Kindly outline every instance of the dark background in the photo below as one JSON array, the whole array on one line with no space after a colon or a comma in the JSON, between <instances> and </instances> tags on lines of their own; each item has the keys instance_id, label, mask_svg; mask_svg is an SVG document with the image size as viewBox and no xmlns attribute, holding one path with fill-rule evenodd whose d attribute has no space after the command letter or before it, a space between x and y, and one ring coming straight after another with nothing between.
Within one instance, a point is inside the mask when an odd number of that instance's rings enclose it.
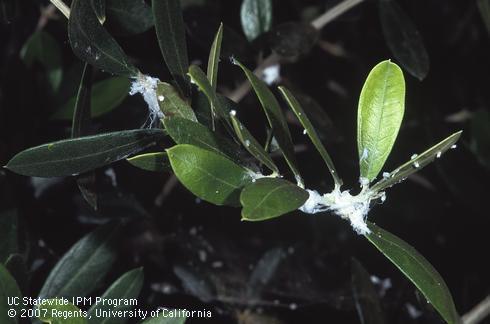
<instances>
[{"instance_id":1,"label":"dark background","mask_svg":"<svg viewBox=\"0 0 490 324\"><path fill-rule=\"evenodd\" d=\"M17 209L21 220L20 233L31 271L30 292L35 296L50 270L62 254L82 236L108 220L116 219L126 224L117 264L98 293L127 269L145 266L145 283L139 302L150 310L160 306L213 310L213 323L275 323L358 323L351 287L350 258L357 258L369 273L383 279L390 278L392 287L380 298L389 323L437 323L441 322L408 280L366 240L354 233L346 222L333 215L292 213L270 221L255 223L240 222L240 210L200 202L179 184L169 185L173 181L170 173L156 174L137 169L122 161L98 171L101 209L95 213L82 199L73 178L35 181L0 169L0 209ZM405 72L407 86L406 115L396 143L385 169L390 170L454 132L465 130L457 148L403 183L388 190L386 203L373 207L368 218L411 244L434 265L448 284L460 313L464 314L489 293L488 238L489 154L475 148L474 143L489 143L475 128L475 117L487 116L490 99L489 35L474 1L433 1L397 1L420 31L430 58L430 71L422 82ZM319 40L342 49L337 55L316 44L309 52L281 64L281 81L315 100L332 121L323 138L347 187L357 188L356 116L359 92L370 68L382 60L393 57L382 34L376 1L367 1L323 28ZM26 67L19 57L19 51L38 23L40 8L47 1L18 1L14 13L0 27L0 160L3 165L17 152L32 146L68 137L71 124L50 120L50 116L58 107L54 96L47 90L42 66ZM190 61L206 62L210 44L220 20L243 39L239 17L240 1L222 0L185 8L184 16L187 26ZM170 79L160 54L154 31L129 37L115 37L141 70L164 80ZM290 117L294 142L299 145L298 160L308 187L325 193L332 185L328 171L300 128ZM138 97L128 97L118 109L94 121L94 132L139 128L146 119L145 103ZM274 26L291 21L299 22L306 15L305 9L320 13L337 1L316 1L274 0ZM263 37L252 44L225 37L224 41L231 54L237 55L251 68L256 66L259 53L269 54L272 38ZM48 21L44 29L57 39L63 50L63 65L66 70L80 62L72 53L66 36L66 19ZM262 135L265 120L255 96L251 93L240 102L240 113L247 125ZM264 263L280 260L271 280L251 293L248 278L261 257ZM245 80L243 75L223 57L220 67L219 89L227 94ZM421 312L418 318L411 317L406 307L413 307ZM117 186L107 175L107 169L114 170ZM154 204L165 188L169 188L160 204ZM447 118L461 111L468 111L459 118ZM101 71L96 78L107 77Z\"/></svg>"}]
</instances>

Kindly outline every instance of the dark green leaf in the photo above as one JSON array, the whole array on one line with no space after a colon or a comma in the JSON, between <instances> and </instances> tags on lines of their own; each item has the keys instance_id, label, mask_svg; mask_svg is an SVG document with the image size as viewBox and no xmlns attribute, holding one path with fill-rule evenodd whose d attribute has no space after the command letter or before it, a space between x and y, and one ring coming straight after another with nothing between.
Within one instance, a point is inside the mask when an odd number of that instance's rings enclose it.
<instances>
[{"instance_id":1,"label":"dark green leaf","mask_svg":"<svg viewBox=\"0 0 490 324\"><path fill-rule=\"evenodd\" d=\"M393 171L387 174L384 174L383 178L372 187L371 191L381 191L401 181L410 175L418 171L439 157L453 146L457 142L461 135L462 131L455 133L450 136L419 155L414 155L411 160L400 166Z\"/></svg>"},{"instance_id":2,"label":"dark green leaf","mask_svg":"<svg viewBox=\"0 0 490 324\"><path fill-rule=\"evenodd\" d=\"M429 58L421 37L418 30L410 19L394 0L379 0L379 13L384 36L388 46L395 57L406 70L412 75L420 80L425 78L429 70Z\"/></svg>"},{"instance_id":3,"label":"dark green leaf","mask_svg":"<svg viewBox=\"0 0 490 324\"><path fill-rule=\"evenodd\" d=\"M490 0L477 0L477 5L484 23L489 34L490 36Z\"/></svg>"},{"instance_id":4,"label":"dark green leaf","mask_svg":"<svg viewBox=\"0 0 490 324\"><path fill-rule=\"evenodd\" d=\"M264 110L278 144L289 166L293 172L298 182L302 184L301 176L299 172L294 154L294 150L292 141L288 126L285 118L277 100L267 85L242 64L238 61L234 61L239 65L245 73L255 91Z\"/></svg>"},{"instance_id":5,"label":"dark green leaf","mask_svg":"<svg viewBox=\"0 0 490 324\"><path fill-rule=\"evenodd\" d=\"M164 137L164 132L156 129L142 129L116 132L59 141L43 145L28 149L19 153L10 160L6 167L10 170L16 173L28 176L49 177L67 176L82 173L114 162L125 158L155 144Z\"/></svg>"},{"instance_id":6,"label":"dark green leaf","mask_svg":"<svg viewBox=\"0 0 490 324\"><path fill-rule=\"evenodd\" d=\"M160 48L166 64L170 72L183 92L186 96L190 95L190 85L188 81L187 74L189 67L184 23L180 4L180 0L152 0L152 6L157 36Z\"/></svg>"},{"instance_id":7,"label":"dark green leaf","mask_svg":"<svg viewBox=\"0 0 490 324\"><path fill-rule=\"evenodd\" d=\"M248 130L237 118L234 114L230 114L231 118L234 129L236 134L240 141L248 152L258 160L265 165L272 171L276 174L279 174L279 170L269 155L264 149L261 145L252 135Z\"/></svg>"},{"instance_id":8,"label":"dark green leaf","mask_svg":"<svg viewBox=\"0 0 490 324\"><path fill-rule=\"evenodd\" d=\"M128 78L124 77L112 77L98 82L93 85L91 93L91 117L95 118L105 114L111 111L120 105L123 100L127 97L130 86L130 82ZM68 120L72 118L76 101L76 97L71 97L52 117L53 119L62 120Z\"/></svg>"},{"instance_id":9,"label":"dark green leaf","mask_svg":"<svg viewBox=\"0 0 490 324\"><path fill-rule=\"evenodd\" d=\"M87 324L87 318L77 315L80 314L80 309L72 304L63 302L61 299L51 299L46 301L46 304L41 306L41 305L37 307L40 311L41 316L39 318L42 322L50 324ZM71 316L67 314L78 314ZM61 317L60 314L66 315Z\"/></svg>"},{"instance_id":10,"label":"dark green leaf","mask_svg":"<svg viewBox=\"0 0 490 324\"><path fill-rule=\"evenodd\" d=\"M104 23L106 19L106 0L91 0L92 2L93 9L95 12L100 24L104 24Z\"/></svg>"},{"instance_id":11,"label":"dark green leaf","mask_svg":"<svg viewBox=\"0 0 490 324\"><path fill-rule=\"evenodd\" d=\"M50 273L39 293L39 298L44 298L63 297L68 298L85 296L91 293L105 276L111 268L116 258L116 245L119 229L118 227L114 228L113 224L109 224L101 227L84 237L71 247L69 251L61 258Z\"/></svg>"},{"instance_id":12,"label":"dark green leaf","mask_svg":"<svg viewBox=\"0 0 490 324\"><path fill-rule=\"evenodd\" d=\"M176 117L168 118L168 117L163 120L165 128L169 135L178 144L189 144L194 145L221 155L238 163L241 161L242 153L237 145L226 138L221 136L217 133L196 122L191 121L187 119Z\"/></svg>"},{"instance_id":13,"label":"dark green leaf","mask_svg":"<svg viewBox=\"0 0 490 324\"><path fill-rule=\"evenodd\" d=\"M100 23L89 1L83 0L74 0L71 5L71 9L70 18L68 24L68 34L71 46L74 52L79 58L92 65L100 69L116 75L131 77L136 77L139 73L138 69L130 63L128 58L124 52L114 39L105 29Z\"/></svg>"},{"instance_id":14,"label":"dark green leaf","mask_svg":"<svg viewBox=\"0 0 490 324\"><path fill-rule=\"evenodd\" d=\"M405 83L402 71L397 65L388 60L380 63L373 68L369 74L362 89L359 100L358 113L357 135L360 170L360 176L371 181L378 175L390 153L397 136L404 113L405 99Z\"/></svg>"},{"instance_id":15,"label":"dark green leaf","mask_svg":"<svg viewBox=\"0 0 490 324\"><path fill-rule=\"evenodd\" d=\"M187 101L187 99L181 97L181 95L171 84L163 82L159 82L157 88L156 92L159 100L158 100L161 111L167 116L177 116L198 122L195 115L193 110Z\"/></svg>"},{"instance_id":16,"label":"dark green leaf","mask_svg":"<svg viewBox=\"0 0 490 324\"><path fill-rule=\"evenodd\" d=\"M130 164L134 166L147 171L158 172L163 172L168 171L171 169L167 154L164 152L156 152L154 153L148 153L135 156L127 159Z\"/></svg>"},{"instance_id":17,"label":"dark green leaf","mask_svg":"<svg viewBox=\"0 0 490 324\"><path fill-rule=\"evenodd\" d=\"M308 23L288 22L280 25L273 28L268 36L271 49L280 56L286 58L294 58L309 53L318 40L320 35L320 31Z\"/></svg>"},{"instance_id":18,"label":"dark green leaf","mask_svg":"<svg viewBox=\"0 0 490 324\"><path fill-rule=\"evenodd\" d=\"M361 324L384 324L385 321L379 298L375 288L372 282L369 274L359 261L355 259L351 259L351 274L352 288L357 310Z\"/></svg>"},{"instance_id":19,"label":"dark green leaf","mask_svg":"<svg viewBox=\"0 0 490 324\"><path fill-rule=\"evenodd\" d=\"M129 301L138 297L140 293L143 284L144 276L142 268L138 268L128 272L123 275L110 286L101 297L102 300L120 300ZM101 303L93 305L89 310L87 315L91 316L90 324L121 324L127 322L128 319L124 319L116 317L96 317L96 310L103 311L126 311L131 310L136 306L127 306L123 304L116 307Z\"/></svg>"},{"instance_id":20,"label":"dark green leaf","mask_svg":"<svg viewBox=\"0 0 490 324\"><path fill-rule=\"evenodd\" d=\"M62 66L61 49L57 41L49 34L43 31L37 31L31 35L24 45L21 50L20 55L25 64L29 67L35 62L38 62L43 65L47 73L47 77L52 88L55 92L58 90L62 80Z\"/></svg>"},{"instance_id":21,"label":"dark green leaf","mask_svg":"<svg viewBox=\"0 0 490 324\"><path fill-rule=\"evenodd\" d=\"M214 90L216 91L217 82L218 74L218 69L220 58L221 46L223 35L223 24L221 23L213 42L211 48L208 61L207 72L207 76L210 83Z\"/></svg>"},{"instance_id":22,"label":"dark green leaf","mask_svg":"<svg viewBox=\"0 0 490 324\"><path fill-rule=\"evenodd\" d=\"M5 263L5 267L12 275L16 281L21 291L24 295L28 295L29 277L30 277L28 269L24 257L20 254L15 253L10 255Z\"/></svg>"},{"instance_id":23,"label":"dark green leaf","mask_svg":"<svg viewBox=\"0 0 490 324\"><path fill-rule=\"evenodd\" d=\"M370 234L365 235L367 239L395 265L418 288L444 319L448 324L455 324L459 323L459 317L457 312L449 289L440 275L425 258L421 255L411 246L399 238L392 234L369 222L368 226L371 231Z\"/></svg>"},{"instance_id":24,"label":"dark green leaf","mask_svg":"<svg viewBox=\"0 0 490 324\"><path fill-rule=\"evenodd\" d=\"M152 11L150 6L145 1L137 0L107 0L106 8L107 20L107 25L108 29L117 31L119 34L130 35L142 33L150 29L154 24Z\"/></svg>"},{"instance_id":25,"label":"dark green leaf","mask_svg":"<svg viewBox=\"0 0 490 324\"><path fill-rule=\"evenodd\" d=\"M301 188L283 179L271 178L261 178L250 184L243 189L240 198L241 203L243 207L242 212L242 219L249 221L261 221L280 216L297 209L305 203L309 196L308 192Z\"/></svg>"},{"instance_id":26,"label":"dark green leaf","mask_svg":"<svg viewBox=\"0 0 490 324\"><path fill-rule=\"evenodd\" d=\"M217 205L239 205L239 195L241 188L252 181L251 172L219 154L191 145L184 144L182 145L177 145L167 150L172 168L179 181L190 191L195 195L202 199Z\"/></svg>"},{"instance_id":27,"label":"dark green leaf","mask_svg":"<svg viewBox=\"0 0 490 324\"><path fill-rule=\"evenodd\" d=\"M192 102L192 106L195 112L197 118L200 123L204 125L210 129L213 129L214 119L212 119L212 112L210 104L205 94L200 91L194 93Z\"/></svg>"},{"instance_id":28,"label":"dark green leaf","mask_svg":"<svg viewBox=\"0 0 490 324\"><path fill-rule=\"evenodd\" d=\"M198 85L199 89L205 94L208 99L213 111L213 115L215 114L222 120L231 128L231 125L228 113L223 105L223 101L219 99L213 87L202 70L196 65L191 65L189 69L189 75L194 83Z\"/></svg>"},{"instance_id":29,"label":"dark green leaf","mask_svg":"<svg viewBox=\"0 0 490 324\"><path fill-rule=\"evenodd\" d=\"M279 87L279 89L288 104L304 128L307 134L327 165L332 176L335 181L335 185L339 188L342 184L342 181L338 175L330 156L323 145L315 129L304 111L299 103L289 90L284 87Z\"/></svg>"},{"instance_id":30,"label":"dark green leaf","mask_svg":"<svg viewBox=\"0 0 490 324\"><path fill-rule=\"evenodd\" d=\"M20 313L19 311L21 306L15 306L13 307L8 305L8 298L12 298L16 297L20 299L23 298L15 280L6 268L0 262L0 322L3 324L17 324ZM13 309L17 312L17 317L10 317L8 311L8 310Z\"/></svg>"},{"instance_id":31,"label":"dark green leaf","mask_svg":"<svg viewBox=\"0 0 490 324\"><path fill-rule=\"evenodd\" d=\"M4 263L10 255L18 251L18 220L17 211L12 209L0 213L0 263Z\"/></svg>"},{"instance_id":32,"label":"dark green leaf","mask_svg":"<svg viewBox=\"0 0 490 324\"><path fill-rule=\"evenodd\" d=\"M240 13L242 28L245 34L249 41L251 41L269 30L272 24L272 0L243 0Z\"/></svg>"}]
</instances>

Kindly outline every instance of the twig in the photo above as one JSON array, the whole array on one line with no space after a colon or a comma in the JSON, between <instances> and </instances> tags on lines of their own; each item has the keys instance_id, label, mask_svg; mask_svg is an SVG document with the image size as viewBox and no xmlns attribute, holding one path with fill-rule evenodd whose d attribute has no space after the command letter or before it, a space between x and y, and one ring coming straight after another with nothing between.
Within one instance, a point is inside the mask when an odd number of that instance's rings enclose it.
<instances>
[{"instance_id":1,"label":"twig","mask_svg":"<svg viewBox=\"0 0 490 324\"><path fill-rule=\"evenodd\" d=\"M339 16L359 4L366 0L345 0L340 3L329 10L311 22L312 26L319 30ZM240 102L251 89L249 84L246 80L235 90L229 95L229 98L236 102ZM269 56L253 71L255 75L259 76L266 68L275 64L279 63L280 57L274 53Z\"/></svg>"},{"instance_id":2,"label":"twig","mask_svg":"<svg viewBox=\"0 0 490 324\"><path fill-rule=\"evenodd\" d=\"M462 324L475 324L479 323L489 315L490 315L490 295L489 295L472 309L469 312L462 316Z\"/></svg>"},{"instance_id":3,"label":"twig","mask_svg":"<svg viewBox=\"0 0 490 324\"><path fill-rule=\"evenodd\" d=\"M56 19L58 16L56 11L57 9L53 4L49 4L49 5L45 7L41 7L41 11L40 16L36 29L36 31L39 31L43 29L51 19Z\"/></svg>"},{"instance_id":4,"label":"twig","mask_svg":"<svg viewBox=\"0 0 490 324\"><path fill-rule=\"evenodd\" d=\"M70 8L61 0L50 0L50 1L66 18L69 19L70 13Z\"/></svg>"}]
</instances>

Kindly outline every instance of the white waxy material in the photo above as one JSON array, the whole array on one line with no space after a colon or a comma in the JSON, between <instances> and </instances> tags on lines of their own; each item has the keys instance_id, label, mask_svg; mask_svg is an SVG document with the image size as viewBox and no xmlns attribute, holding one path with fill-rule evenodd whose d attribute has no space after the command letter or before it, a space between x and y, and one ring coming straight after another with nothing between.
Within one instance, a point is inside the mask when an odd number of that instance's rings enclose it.
<instances>
[{"instance_id":1,"label":"white waxy material","mask_svg":"<svg viewBox=\"0 0 490 324\"><path fill-rule=\"evenodd\" d=\"M149 126L150 128L156 118L163 118L164 115L160 109L158 102L160 98L156 93L158 82L161 81L157 78L154 78L147 75L141 75L136 78L132 82L130 90L129 95L134 95L140 93L143 97L148 106L149 114Z\"/></svg>"}]
</instances>

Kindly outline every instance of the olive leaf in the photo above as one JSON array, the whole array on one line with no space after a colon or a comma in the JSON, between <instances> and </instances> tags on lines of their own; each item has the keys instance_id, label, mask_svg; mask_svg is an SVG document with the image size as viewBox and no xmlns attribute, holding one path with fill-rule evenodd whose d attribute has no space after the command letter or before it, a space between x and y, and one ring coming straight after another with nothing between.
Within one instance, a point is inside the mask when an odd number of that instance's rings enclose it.
<instances>
[{"instance_id":1,"label":"olive leaf","mask_svg":"<svg viewBox=\"0 0 490 324\"><path fill-rule=\"evenodd\" d=\"M153 14L150 6L145 1L125 0L106 0L107 29L114 30L119 34L130 35L142 33L154 26Z\"/></svg>"},{"instance_id":2,"label":"olive leaf","mask_svg":"<svg viewBox=\"0 0 490 324\"><path fill-rule=\"evenodd\" d=\"M7 324L18 324L18 317L20 314L21 305L15 306L9 306L8 302L8 298L17 298L21 299L22 297L20 290L15 280L9 272L1 262L0 265L0 322ZM17 316L12 317L8 315L11 308L17 311Z\"/></svg>"},{"instance_id":3,"label":"olive leaf","mask_svg":"<svg viewBox=\"0 0 490 324\"><path fill-rule=\"evenodd\" d=\"M181 144L168 149L167 152L173 171L181 183L190 191L199 198L217 205L229 205L238 206L240 190L252 180L250 171L228 159L220 154L200 148L196 146L185 144Z\"/></svg>"},{"instance_id":4,"label":"olive leaf","mask_svg":"<svg viewBox=\"0 0 490 324\"><path fill-rule=\"evenodd\" d=\"M75 54L84 61L100 69L117 75L129 77L135 77L140 73L134 65L130 63L128 58L122 49L113 38L100 23L90 1L82 0L72 0L70 18L68 24L68 33L70 44Z\"/></svg>"},{"instance_id":5,"label":"olive leaf","mask_svg":"<svg viewBox=\"0 0 490 324\"><path fill-rule=\"evenodd\" d=\"M381 191L401 181L410 175L418 171L439 157L448 150L455 147L455 144L461 136L462 130L451 135L442 141L425 151L419 155L414 155L411 160L398 167L393 171L383 175L383 179L374 184L371 190L376 192Z\"/></svg>"},{"instance_id":6,"label":"olive leaf","mask_svg":"<svg viewBox=\"0 0 490 324\"><path fill-rule=\"evenodd\" d=\"M243 0L241 7L240 14L242 28L248 40L251 41L269 30L272 24L272 0Z\"/></svg>"},{"instance_id":7,"label":"olive leaf","mask_svg":"<svg viewBox=\"0 0 490 324\"><path fill-rule=\"evenodd\" d=\"M156 152L154 153L148 153L137 155L127 159L128 162L132 165L143 170L155 172L162 172L170 170L170 163L167 154L164 152Z\"/></svg>"},{"instance_id":8,"label":"olive leaf","mask_svg":"<svg viewBox=\"0 0 490 324\"><path fill-rule=\"evenodd\" d=\"M405 83L402 71L397 65L388 60L378 64L372 69L367 78L361 92L359 101L357 125L357 135L360 169L360 176L371 181L376 178L383 166L392 148L398 133L404 113L405 99Z\"/></svg>"},{"instance_id":9,"label":"olive leaf","mask_svg":"<svg viewBox=\"0 0 490 324\"><path fill-rule=\"evenodd\" d=\"M422 293L425 297L435 308L446 322L450 324L459 324L459 316L457 312L450 292L446 284L440 275L426 259L421 255L411 246L396 236L386 231L372 223L368 223L368 228L372 231L364 236L393 263Z\"/></svg>"},{"instance_id":10,"label":"olive leaf","mask_svg":"<svg viewBox=\"0 0 490 324\"><path fill-rule=\"evenodd\" d=\"M218 73L218 69L220 58L221 45L223 37L223 24L221 23L213 41L209 55L207 70L207 76L210 83L214 90L216 90Z\"/></svg>"},{"instance_id":11,"label":"olive leaf","mask_svg":"<svg viewBox=\"0 0 490 324\"><path fill-rule=\"evenodd\" d=\"M177 116L198 122L194 112L192 108L189 104L186 99L182 98L181 94L171 84L163 82L158 82L156 92L160 109L167 116Z\"/></svg>"},{"instance_id":12,"label":"olive leaf","mask_svg":"<svg viewBox=\"0 0 490 324\"><path fill-rule=\"evenodd\" d=\"M80 309L72 304L64 301L60 299L49 299L41 306L36 307L40 309L39 318L43 323L54 324L88 324L87 320L84 316L79 316L80 313ZM78 316L63 316L59 316L59 314L77 314Z\"/></svg>"},{"instance_id":13,"label":"olive leaf","mask_svg":"<svg viewBox=\"0 0 490 324\"><path fill-rule=\"evenodd\" d=\"M185 27L182 15L180 0L152 0L152 7L155 24L155 27L159 45L166 64L172 76L176 81L184 95L190 96L190 85L187 76L187 72L189 67L185 31Z\"/></svg>"},{"instance_id":14,"label":"olive leaf","mask_svg":"<svg viewBox=\"0 0 490 324\"><path fill-rule=\"evenodd\" d=\"M305 203L309 196L308 192L294 184L286 180L274 178L261 178L250 184L245 187L240 196L240 201L243 207L242 212L242 220L253 221L261 221L277 217L297 209Z\"/></svg>"}]
</instances>

